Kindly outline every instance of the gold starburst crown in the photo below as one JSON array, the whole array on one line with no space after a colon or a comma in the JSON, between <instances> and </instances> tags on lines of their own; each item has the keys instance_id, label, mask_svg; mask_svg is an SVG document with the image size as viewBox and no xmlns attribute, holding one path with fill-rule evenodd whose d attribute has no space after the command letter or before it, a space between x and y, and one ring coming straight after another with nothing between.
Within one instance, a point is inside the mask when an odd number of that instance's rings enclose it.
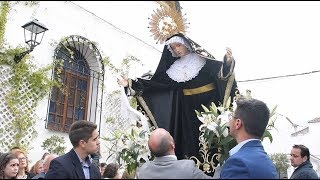
<instances>
[{"instance_id":1,"label":"gold starburst crown","mask_svg":"<svg viewBox=\"0 0 320 180\"><path fill-rule=\"evenodd\" d=\"M175 34L180 33L185 34L187 28L186 20L175 8L161 7L162 8L156 10L151 16L152 17L147 19L151 20L149 24L150 26L150 32L154 34L150 35L155 37L153 38L157 41L156 43L160 42L161 44L166 41L166 39L170 37Z\"/></svg>"}]
</instances>

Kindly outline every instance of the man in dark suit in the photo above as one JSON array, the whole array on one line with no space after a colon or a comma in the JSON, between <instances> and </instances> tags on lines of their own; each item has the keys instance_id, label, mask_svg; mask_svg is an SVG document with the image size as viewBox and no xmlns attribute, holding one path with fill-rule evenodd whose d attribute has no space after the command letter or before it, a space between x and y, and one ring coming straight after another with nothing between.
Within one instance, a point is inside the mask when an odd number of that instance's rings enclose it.
<instances>
[{"instance_id":1,"label":"man in dark suit","mask_svg":"<svg viewBox=\"0 0 320 180\"><path fill-rule=\"evenodd\" d=\"M148 143L149 148L151 152L155 157L154 161L149 161L145 163L138 169L137 176L138 179L198 179L211 179L213 178L207 175L195 166L194 160L177 160L177 157L175 155L175 144L173 138L168 131L162 128L158 128L151 133Z\"/></svg>"},{"instance_id":2,"label":"man in dark suit","mask_svg":"<svg viewBox=\"0 0 320 180\"><path fill-rule=\"evenodd\" d=\"M309 149L305 146L301 144L302 145L295 145L292 147L290 160L291 162L291 164L295 169L290 178L291 179L317 179L319 178L316 172L313 168L313 166L310 160L310 153Z\"/></svg>"},{"instance_id":3,"label":"man in dark suit","mask_svg":"<svg viewBox=\"0 0 320 180\"><path fill-rule=\"evenodd\" d=\"M45 176L46 179L101 179L101 175L99 170L97 166L92 163L92 159L90 155L97 152L99 148L100 143L99 138L99 134L97 130L97 125L91 122L83 120L81 120L73 123L70 128L69 134L69 138L74 148L66 154L56 158L51 161L49 169Z\"/></svg>"},{"instance_id":4,"label":"man in dark suit","mask_svg":"<svg viewBox=\"0 0 320 180\"><path fill-rule=\"evenodd\" d=\"M268 108L264 102L254 99L238 99L236 109L234 113L230 116L229 123L230 131L230 135L236 139L238 145L229 151L230 157L226 161L222 168L220 178L225 179L230 179L234 178L239 179L277 179L278 177L277 171L275 166L266 152L265 152L260 139L261 139L264 133L269 120L270 112Z\"/></svg>"}]
</instances>

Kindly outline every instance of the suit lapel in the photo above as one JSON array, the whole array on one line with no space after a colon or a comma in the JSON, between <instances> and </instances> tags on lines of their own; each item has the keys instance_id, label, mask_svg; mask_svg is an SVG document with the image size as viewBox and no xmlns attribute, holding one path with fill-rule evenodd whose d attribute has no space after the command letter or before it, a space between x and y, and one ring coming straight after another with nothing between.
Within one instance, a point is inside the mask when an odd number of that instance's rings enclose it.
<instances>
[{"instance_id":1,"label":"suit lapel","mask_svg":"<svg viewBox=\"0 0 320 180\"><path fill-rule=\"evenodd\" d=\"M96 179L100 178L96 176L96 171L94 169L96 168L94 167L95 165L93 162L90 166L89 170L90 174L90 179Z\"/></svg>"},{"instance_id":2,"label":"suit lapel","mask_svg":"<svg viewBox=\"0 0 320 180\"><path fill-rule=\"evenodd\" d=\"M70 152L70 154L75 171L77 177L75 178L80 179L85 179L85 174L84 176L83 168L79 159L75 151L72 149ZM90 175L90 179L101 179L100 173L97 166L93 163L92 162L89 168Z\"/></svg>"},{"instance_id":3,"label":"suit lapel","mask_svg":"<svg viewBox=\"0 0 320 180\"><path fill-rule=\"evenodd\" d=\"M73 162L73 163L75 167L75 171L77 175L78 178L81 179L85 179L85 177L82 166L81 165L78 161L78 163L74 161Z\"/></svg>"},{"instance_id":4,"label":"suit lapel","mask_svg":"<svg viewBox=\"0 0 320 180\"><path fill-rule=\"evenodd\" d=\"M82 166L78 157L74 150L73 149L71 150L72 162L74 166L75 172L77 176L77 178L81 179L85 179L85 177Z\"/></svg>"}]
</instances>

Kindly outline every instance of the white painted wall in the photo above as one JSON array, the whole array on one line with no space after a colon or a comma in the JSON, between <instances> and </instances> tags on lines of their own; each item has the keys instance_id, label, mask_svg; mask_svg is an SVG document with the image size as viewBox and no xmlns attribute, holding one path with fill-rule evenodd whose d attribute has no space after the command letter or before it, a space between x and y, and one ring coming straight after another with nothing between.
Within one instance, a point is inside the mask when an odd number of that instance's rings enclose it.
<instances>
[{"instance_id":1,"label":"white painted wall","mask_svg":"<svg viewBox=\"0 0 320 180\"><path fill-rule=\"evenodd\" d=\"M98 43L99 50L105 56L109 56L113 64L120 64L121 60L128 54L132 54L143 61L144 66L133 67L129 77L136 77L149 70L155 70L160 57L163 46L155 44L147 27L149 20L147 19L158 6L154 1L146 2L135 1L131 2L87 2L83 1L73 2L40 2L39 6L30 8L20 5L15 6L11 12L7 23L6 38L10 45L15 46L19 44L24 44L22 25L36 17L50 29L46 33L42 43L32 53L35 62L40 65L45 65L52 62L54 47L49 44L55 41L59 41L62 37L72 35L80 35ZM251 24L249 20L240 16L241 21L235 24L232 20L237 21L234 14L241 15L243 11L256 10L249 5L237 9L242 12L237 13L230 1L225 5L218 4L214 6L196 2L180 2L190 24L189 34L191 38L197 42L219 59L223 57L225 46L232 46L237 61L236 74L239 80L251 79L255 77L263 77L275 75L290 74L297 72L307 72L313 66L317 68L314 58L305 58L304 55L318 55L313 53L298 55L300 61L293 60L299 51L291 48L289 53L282 53L283 47L273 46L280 43L271 39L273 45L268 48L262 48L260 43L265 44L265 40L255 39L250 43L250 36L242 35L249 30ZM318 93L319 89L316 85L320 77L317 73L311 75L253 82L237 83L242 93L247 89L252 90L252 96L266 102L269 106L278 105L278 112L287 116L297 124L310 127L310 132L305 135L294 137L289 136L293 131L293 127L281 116L276 123L277 131L272 131L274 139L273 143L264 142L264 146L268 154L279 152L289 153L293 144L301 143L309 147L311 154L320 155L319 143L316 139L320 124L306 124L307 121L319 116L318 106L308 104L319 101ZM39 136L32 144L34 148L30 154L31 159L38 159L43 153L40 145L45 138L51 136L54 132L46 130L44 126L47 110L48 101L46 97L39 105L36 112L40 119L37 125ZM110 92L117 88L112 74L106 70L106 90ZM266 11L254 11L259 18L261 14L265 17L271 18L269 8L274 6L262 6ZM292 37L298 38L296 45L307 46L307 39L303 39L304 35L298 34ZM123 32L94 15L99 16L127 32ZM207 27L205 17L211 17L213 27ZM289 54L291 58L277 58L277 54ZM292 13L288 9L277 9L281 14ZM240 31L232 31L234 26L241 27ZM88 12L77 5L85 7L93 13ZM231 5L233 13L226 13ZM275 63L270 63L274 59L282 59ZM261 31L262 37L267 33L263 31L264 25ZM152 46L142 43L139 39L145 41ZM216 15L205 14L210 12L216 12ZM135 35L138 39L133 38L128 33ZM269 20L260 23L275 22ZM189 3L197 3L196 7ZM246 19L248 24L242 25ZM196 12L192 9L202 9ZM207 44L213 41L215 45ZM204 6L209 9L204 11ZM287 6L290 7L302 7L300 6ZM299 26L294 22L294 27ZM71 146L66 136L69 147ZM231 25L226 27L224 23ZM299 46L300 51L304 48ZM258 48L253 51L252 47ZM292 27L291 31L297 29ZM301 59L307 61L302 63ZM103 123L101 129L105 128ZM250 9L241 9L245 7Z\"/></svg>"},{"instance_id":2,"label":"white painted wall","mask_svg":"<svg viewBox=\"0 0 320 180\"><path fill-rule=\"evenodd\" d=\"M59 42L62 37L66 37L72 35L80 35L98 44L98 48L103 57L108 56L112 63L119 66L123 59L128 55L133 55L142 61L143 66L135 65L129 73L129 77L136 77L141 75L149 70L155 70L161 55L160 51L129 34L121 30L71 2L44 1L40 1L39 5L32 7L27 7L22 4L15 5L10 12L8 19L5 36L8 43L12 46L16 46L20 44L25 46L24 42L23 29L21 26L35 18L47 26L48 30L45 34L41 45L37 46L31 54L34 57L33 62L41 67L53 62L54 49L56 45L49 45L55 42ZM60 133L45 129L45 121L47 114L48 96L40 102L36 110L36 114L40 119L35 126L39 136L33 140L31 144L32 149L29 152L29 158L32 164L39 159L45 151L42 149L41 145L44 140L54 134L64 135L68 152L72 146L66 133ZM115 79L115 75L110 72L105 66L105 92L110 92L118 88ZM146 2L141 6L135 7L134 11L143 11L147 9L151 11L159 5L153 2ZM128 15L138 21L143 21L148 18L139 16L133 13ZM120 7L114 7L118 9L117 14L112 14L111 19L116 16L123 16L124 14ZM147 27L141 27L140 33L149 33ZM101 128L101 135L103 136L105 126L103 122ZM102 123L104 120L104 116L109 109L103 109L103 114ZM101 147L103 153L104 142L102 140ZM108 4L112 5L112 2L102 2ZM97 123L99 126L99 119Z\"/></svg>"}]
</instances>

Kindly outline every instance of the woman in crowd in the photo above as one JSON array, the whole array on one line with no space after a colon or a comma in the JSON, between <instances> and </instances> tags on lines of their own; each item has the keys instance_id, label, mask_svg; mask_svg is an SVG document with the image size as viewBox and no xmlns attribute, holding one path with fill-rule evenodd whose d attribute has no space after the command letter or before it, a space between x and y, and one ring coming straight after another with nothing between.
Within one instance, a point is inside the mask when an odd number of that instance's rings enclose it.
<instances>
[{"instance_id":1,"label":"woman in crowd","mask_svg":"<svg viewBox=\"0 0 320 180\"><path fill-rule=\"evenodd\" d=\"M102 178L109 179L121 179L121 175L119 171L119 165L116 163L111 163L107 165L103 174Z\"/></svg>"},{"instance_id":2,"label":"woman in crowd","mask_svg":"<svg viewBox=\"0 0 320 180\"><path fill-rule=\"evenodd\" d=\"M31 167L30 172L34 174L40 174L40 173L44 172L44 168L43 167L44 161L43 160L39 160Z\"/></svg>"},{"instance_id":3,"label":"woman in crowd","mask_svg":"<svg viewBox=\"0 0 320 180\"><path fill-rule=\"evenodd\" d=\"M107 165L106 163L99 163L99 165L101 176L103 176L105 169Z\"/></svg>"},{"instance_id":4,"label":"woman in crowd","mask_svg":"<svg viewBox=\"0 0 320 180\"><path fill-rule=\"evenodd\" d=\"M18 158L14 155L10 153L2 153L0 157L0 179L16 179L18 172L19 166L19 162Z\"/></svg>"},{"instance_id":5,"label":"woman in crowd","mask_svg":"<svg viewBox=\"0 0 320 180\"><path fill-rule=\"evenodd\" d=\"M30 179L36 175L34 174L29 172L28 164L28 160L27 156L25 152L21 150L17 150L17 152L16 150L14 154L19 160L19 169L17 177L17 179Z\"/></svg>"}]
</instances>

